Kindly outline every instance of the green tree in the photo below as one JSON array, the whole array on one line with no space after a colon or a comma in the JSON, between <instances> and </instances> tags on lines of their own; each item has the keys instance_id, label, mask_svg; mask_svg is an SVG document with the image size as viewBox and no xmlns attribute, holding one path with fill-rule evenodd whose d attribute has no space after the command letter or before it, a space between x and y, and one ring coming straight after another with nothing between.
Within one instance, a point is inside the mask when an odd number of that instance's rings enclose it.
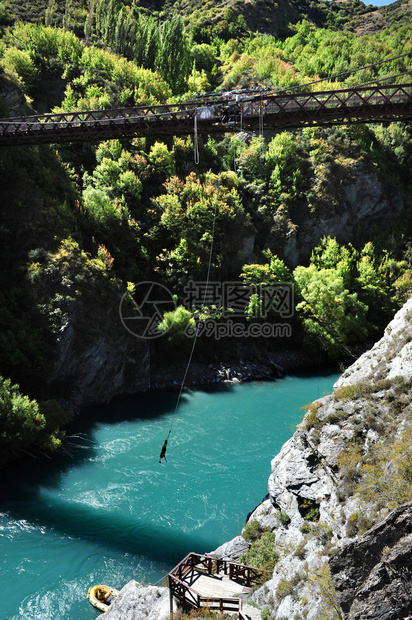
<instances>
[{"instance_id":1,"label":"green tree","mask_svg":"<svg viewBox=\"0 0 412 620\"><path fill-rule=\"evenodd\" d=\"M160 28L160 45L156 60L156 68L171 87L173 94L177 94L181 92L185 89L191 66L189 41L185 31L183 20L181 16L174 15L172 19L164 22Z\"/></svg>"},{"instance_id":2,"label":"green tree","mask_svg":"<svg viewBox=\"0 0 412 620\"><path fill-rule=\"evenodd\" d=\"M360 301L356 293L350 293L345 286L343 277L334 269L318 269L312 264L308 267L298 266L294 271L294 278L303 301L297 304L296 309L301 315L307 344L312 348L319 346L319 341L332 360L338 359L340 354L350 345L363 340L367 334L367 323L366 318L367 306Z\"/></svg>"},{"instance_id":3,"label":"green tree","mask_svg":"<svg viewBox=\"0 0 412 620\"><path fill-rule=\"evenodd\" d=\"M57 428L68 421L68 417L58 404L54 401L47 401L44 405L44 413L40 408L38 403L20 392L18 385L12 385L11 381L0 376L0 464L4 464L9 459L32 447L42 450L57 450L61 445L63 436Z\"/></svg>"},{"instance_id":4,"label":"green tree","mask_svg":"<svg viewBox=\"0 0 412 620\"><path fill-rule=\"evenodd\" d=\"M240 276L245 283L252 284L263 284L277 282L291 282L293 278L292 274L283 261L276 255L272 255L269 250L265 253L271 262L263 265L259 264L254 264L244 265Z\"/></svg>"},{"instance_id":5,"label":"green tree","mask_svg":"<svg viewBox=\"0 0 412 620\"><path fill-rule=\"evenodd\" d=\"M16 77L25 89L28 90L32 84L38 72L38 71L30 55L27 51L21 50L14 47L10 47L5 50L2 60L1 58L1 67Z\"/></svg>"},{"instance_id":6,"label":"green tree","mask_svg":"<svg viewBox=\"0 0 412 620\"><path fill-rule=\"evenodd\" d=\"M293 198L298 195L304 184L304 180L299 167L299 159L297 155L297 143L295 138L289 132L283 132L274 137L268 145L265 161L270 174L269 187L271 192L276 196L283 194L287 194Z\"/></svg>"},{"instance_id":7,"label":"green tree","mask_svg":"<svg viewBox=\"0 0 412 620\"><path fill-rule=\"evenodd\" d=\"M394 311L395 307L393 296L392 279L384 268L382 269L376 260L375 249L372 242L368 242L361 251L357 265L358 275L356 279L356 283L359 292L359 296L369 307L371 321L379 325L382 320L382 312L386 318Z\"/></svg>"},{"instance_id":8,"label":"green tree","mask_svg":"<svg viewBox=\"0 0 412 620\"><path fill-rule=\"evenodd\" d=\"M137 64L149 69L154 69L156 65L156 60L158 56L161 44L159 26L156 20L153 16L145 16L141 15L139 18L133 54Z\"/></svg>"},{"instance_id":9,"label":"green tree","mask_svg":"<svg viewBox=\"0 0 412 620\"><path fill-rule=\"evenodd\" d=\"M162 142L156 141L154 145L150 149L148 159L157 175L159 181L163 183L167 179L175 174L175 164L173 151L169 151L167 145Z\"/></svg>"},{"instance_id":10,"label":"green tree","mask_svg":"<svg viewBox=\"0 0 412 620\"><path fill-rule=\"evenodd\" d=\"M183 345L188 339L184 330L190 328L193 334L197 326L191 313L184 306L180 305L173 311L165 313L162 321L158 326L159 331L167 335L167 341L175 346Z\"/></svg>"},{"instance_id":11,"label":"green tree","mask_svg":"<svg viewBox=\"0 0 412 620\"><path fill-rule=\"evenodd\" d=\"M350 244L346 247L338 243L335 238L329 237L323 237L320 242L312 252L310 262L313 265L318 269L334 269L342 277L346 287L350 288L353 283L354 275L356 272L356 261L358 257L358 253Z\"/></svg>"}]
</instances>

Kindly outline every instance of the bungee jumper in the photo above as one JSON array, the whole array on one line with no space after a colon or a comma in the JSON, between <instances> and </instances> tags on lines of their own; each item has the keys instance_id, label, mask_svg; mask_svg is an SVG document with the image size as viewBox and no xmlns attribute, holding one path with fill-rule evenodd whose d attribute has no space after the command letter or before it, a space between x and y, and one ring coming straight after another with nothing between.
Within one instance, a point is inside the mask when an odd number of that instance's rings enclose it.
<instances>
[{"instance_id":1,"label":"bungee jumper","mask_svg":"<svg viewBox=\"0 0 412 620\"><path fill-rule=\"evenodd\" d=\"M166 439L161 450L159 458L159 462L160 464L163 457L164 459L167 464L167 460L165 455L166 453L168 439Z\"/></svg>"}]
</instances>

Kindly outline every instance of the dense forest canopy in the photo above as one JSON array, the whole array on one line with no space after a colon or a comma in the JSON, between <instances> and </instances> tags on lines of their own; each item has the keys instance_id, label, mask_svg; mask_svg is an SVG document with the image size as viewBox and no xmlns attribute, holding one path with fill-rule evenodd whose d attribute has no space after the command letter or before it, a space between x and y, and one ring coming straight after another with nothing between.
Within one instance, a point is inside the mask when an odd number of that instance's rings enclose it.
<instances>
[{"instance_id":1,"label":"dense forest canopy","mask_svg":"<svg viewBox=\"0 0 412 620\"><path fill-rule=\"evenodd\" d=\"M52 147L11 148L0 152L1 200L0 371L3 375L0 414L10 420L0 442L5 458L32 444L42 449L58 449L62 439L58 430L68 416L51 398L68 398L71 386L51 382L56 343L76 314L87 314L98 300L108 300L115 309L123 293L141 281L160 281L176 295L177 313L165 317L164 325L175 324L168 337L153 348L152 355L160 360L165 350L185 357L183 330L193 318L182 306L184 288L189 280L205 280L214 212L216 219L211 278L218 281L232 280L263 288L280 281L294 284L295 305L292 340L260 343L262 347L320 349L333 363L349 360L358 346L375 339L412 290L411 247L411 196L412 130L407 122L247 135L237 132L199 141L199 165L194 164L193 136L138 138ZM359 2L288 1L243 3L235 0L229 7L214 1L187 4L176 0L125 3L121 0L25 2L0 1L0 110L2 117L36 111L92 109L183 101L209 90L300 87L328 89L385 79L410 81L412 43L409 5L400 1L379 10ZM386 213L363 214L354 224L330 225L348 210L352 186L363 177L381 187ZM216 359L224 349L200 342L201 359ZM258 301L252 294L242 321L259 318ZM79 346L86 347L92 337L77 321ZM226 320L222 308L204 308L204 315ZM224 353L235 356L239 345L229 341ZM17 434L18 420L26 414L27 421ZM102 319L101 330L110 326Z\"/></svg>"}]
</instances>

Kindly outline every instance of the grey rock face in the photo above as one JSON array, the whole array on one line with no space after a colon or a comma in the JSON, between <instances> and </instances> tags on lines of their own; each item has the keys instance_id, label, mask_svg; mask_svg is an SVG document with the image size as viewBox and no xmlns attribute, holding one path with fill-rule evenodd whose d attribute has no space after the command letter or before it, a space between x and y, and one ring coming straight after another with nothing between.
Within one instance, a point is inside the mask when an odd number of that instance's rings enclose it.
<instances>
[{"instance_id":1,"label":"grey rock face","mask_svg":"<svg viewBox=\"0 0 412 620\"><path fill-rule=\"evenodd\" d=\"M412 611L412 504L410 503L393 510L385 520L342 548L329 562L333 580L342 608L347 614L348 620L396 620L407 617Z\"/></svg>"},{"instance_id":2,"label":"grey rock face","mask_svg":"<svg viewBox=\"0 0 412 620\"><path fill-rule=\"evenodd\" d=\"M169 616L170 612L169 603L169 592L168 588L153 586L145 586L133 580L126 584L122 589L118 597L112 604L109 610L98 617L108 620L166 620Z\"/></svg>"},{"instance_id":3,"label":"grey rock face","mask_svg":"<svg viewBox=\"0 0 412 620\"><path fill-rule=\"evenodd\" d=\"M339 243L347 243L356 239L358 228L362 225L383 227L402 210L404 202L398 187L390 184L370 163L345 157L345 165L339 164L337 160L333 164L319 165L314 171L314 181L310 191L316 198L313 204L309 204L307 209L303 208L291 218L287 208L280 206L273 219L273 225L266 239L266 245L290 264L296 266L309 257L312 250L324 235L335 237Z\"/></svg>"},{"instance_id":4,"label":"grey rock face","mask_svg":"<svg viewBox=\"0 0 412 620\"><path fill-rule=\"evenodd\" d=\"M399 376L407 377L412 375L412 300L410 298L397 313L386 329L383 337L368 351L363 354L351 367L346 370L335 384L334 389L346 385L352 385L364 381L375 381L379 379L392 378Z\"/></svg>"},{"instance_id":5,"label":"grey rock face","mask_svg":"<svg viewBox=\"0 0 412 620\"><path fill-rule=\"evenodd\" d=\"M109 402L115 395L145 391L149 386L149 351L146 341L135 338L123 329L114 311L113 328L110 330L100 330L98 312L90 328L90 337L84 342L79 336L77 313L73 313L57 339L56 360L50 383L72 385L70 400L79 407L91 404ZM85 331L85 326L80 325L81 334Z\"/></svg>"},{"instance_id":6,"label":"grey rock face","mask_svg":"<svg viewBox=\"0 0 412 620\"><path fill-rule=\"evenodd\" d=\"M387 328L383 338L344 373L334 387L364 383L373 390L361 392L356 398L327 396L315 402L291 438L272 461L272 473L268 481L269 501L274 515L289 515L289 524L279 518L274 526L267 523L275 532L275 548L280 557L271 577L252 597L261 609L268 606L273 620L298 617L314 620L324 617L331 599L336 601L336 609L328 618L340 618L338 610L340 604L347 620L384 620L407 619L411 613L412 549L412 504L398 508L388 515L387 508L375 514L373 507L359 497L347 491L338 466L338 456L356 440L363 454L367 454L386 432L385 424L391 425L394 438L404 428L407 410L395 419L387 404L397 398L391 383L373 393L377 379L390 379L396 375L408 382L412 373L412 361L410 353L412 336L412 299L397 314ZM367 521L382 521L361 537L351 532L351 524L360 516ZM329 603L323 604L319 593L328 581L328 560L332 578L328 589ZM250 516L263 526L269 510L256 511ZM308 510L315 514L315 520L307 520ZM337 595L332 592L335 585Z\"/></svg>"},{"instance_id":7,"label":"grey rock face","mask_svg":"<svg viewBox=\"0 0 412 620\"><path fill-rule=\"evenodd\" d=\"M12 79L5 76L0 76L0 97L6 107L10 110L10 117L33 113L33 111L26 102L25 97L20 87Z\"/></svg>"},{"instance_id":8,"label":"grey rock face","mask_svg":"<svg viewBox=\"0 0 412 620\"><path fill-rule=\"evenodd\" d=\"M239 558L248 550L249 546L248 542L241 536L238 536L230 541L225 543L209 554L214 557L219 558L227 559L233 561L239 561Z\"/></svg>"}]
</instances>

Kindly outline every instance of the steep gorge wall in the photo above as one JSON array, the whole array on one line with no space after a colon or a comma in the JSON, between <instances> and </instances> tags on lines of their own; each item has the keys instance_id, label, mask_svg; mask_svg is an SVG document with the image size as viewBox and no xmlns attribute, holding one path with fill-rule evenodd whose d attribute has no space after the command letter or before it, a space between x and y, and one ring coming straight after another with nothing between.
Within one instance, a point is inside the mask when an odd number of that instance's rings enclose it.
<instances>
[{"instance_id":1,"label":"steep gorge wall","mask_svg":"<svg viewBox=\"0 0 412 620\"><path fill-rule=\"evenodd\" d=\"M313 178L309 193L314 197L300 210L295 208L293 213L282 204L274 215L272 227L268 232L265 243L275 253L282 257L289 265L296 266L307 261L313 249L324 235L334 237L340 243L349 243L358 244L364 230L386 229L401 212L405 205L405 200L398 186L393 180L383 174L368 160L343 155L336 150L333 161L316 165L312 172Z\"/></svg>"},{"instance_id":2,"label":"steep gorge wall","mask_svg":"<svg viewBox=\"0 0 412 620\"><path fill-rule=\"evenodd\" d=\"M403 459L406 463L411 449L409 440L401 441L412 422L411 372L412 368L412 299L403 307L388 326L382 339L345 372L335 385L334 393L318 400L310 406L303 421L272 462L272 473L268 482L269 495L249 517L249 522L258 521L261 528L270 527L275 533L275 549L280 558L270 579L252 597L261 609L267 607L272 620L299 618L315 620L344 617L353 620L406 618L411 613L412 571L411 555L412 535L412 503L402 503L402 495L386 488L387 498L379 496L386 491L383 482L378 480L379 469L376 465L376 486L371 485L371 494L356 492L362 480L362 464L376 464L376 454L387 460L391 444L404 447ZM239 538L215 551L219 555L227 555L236 560L246 547ZM390 487L396 461L388 459L384 464ZM240 553L236 553L235 544L239 545ZM399 484L393 475L393 485Z\"/></svg>"},{"instance_id":3,"label":"steep gorge wall","mask_svg":"<svg viewBox=\"0 0 412 620\"><path fill-rule=\"evenodd\" d=\"M148 342L129 334L121 323L118 308L114 301L104 307L96 304L94 311L85 317L81 311L85 309L80 306L76 311L71 312L56 341L54 369L49 381L52 387L69 386L67 396L72 404L79 407L97 403L108 402L118 395L130 393L145 392L150 386L150 356ZM107 314L112 318L107 326Z\"/></svg>"}]
</instances>

